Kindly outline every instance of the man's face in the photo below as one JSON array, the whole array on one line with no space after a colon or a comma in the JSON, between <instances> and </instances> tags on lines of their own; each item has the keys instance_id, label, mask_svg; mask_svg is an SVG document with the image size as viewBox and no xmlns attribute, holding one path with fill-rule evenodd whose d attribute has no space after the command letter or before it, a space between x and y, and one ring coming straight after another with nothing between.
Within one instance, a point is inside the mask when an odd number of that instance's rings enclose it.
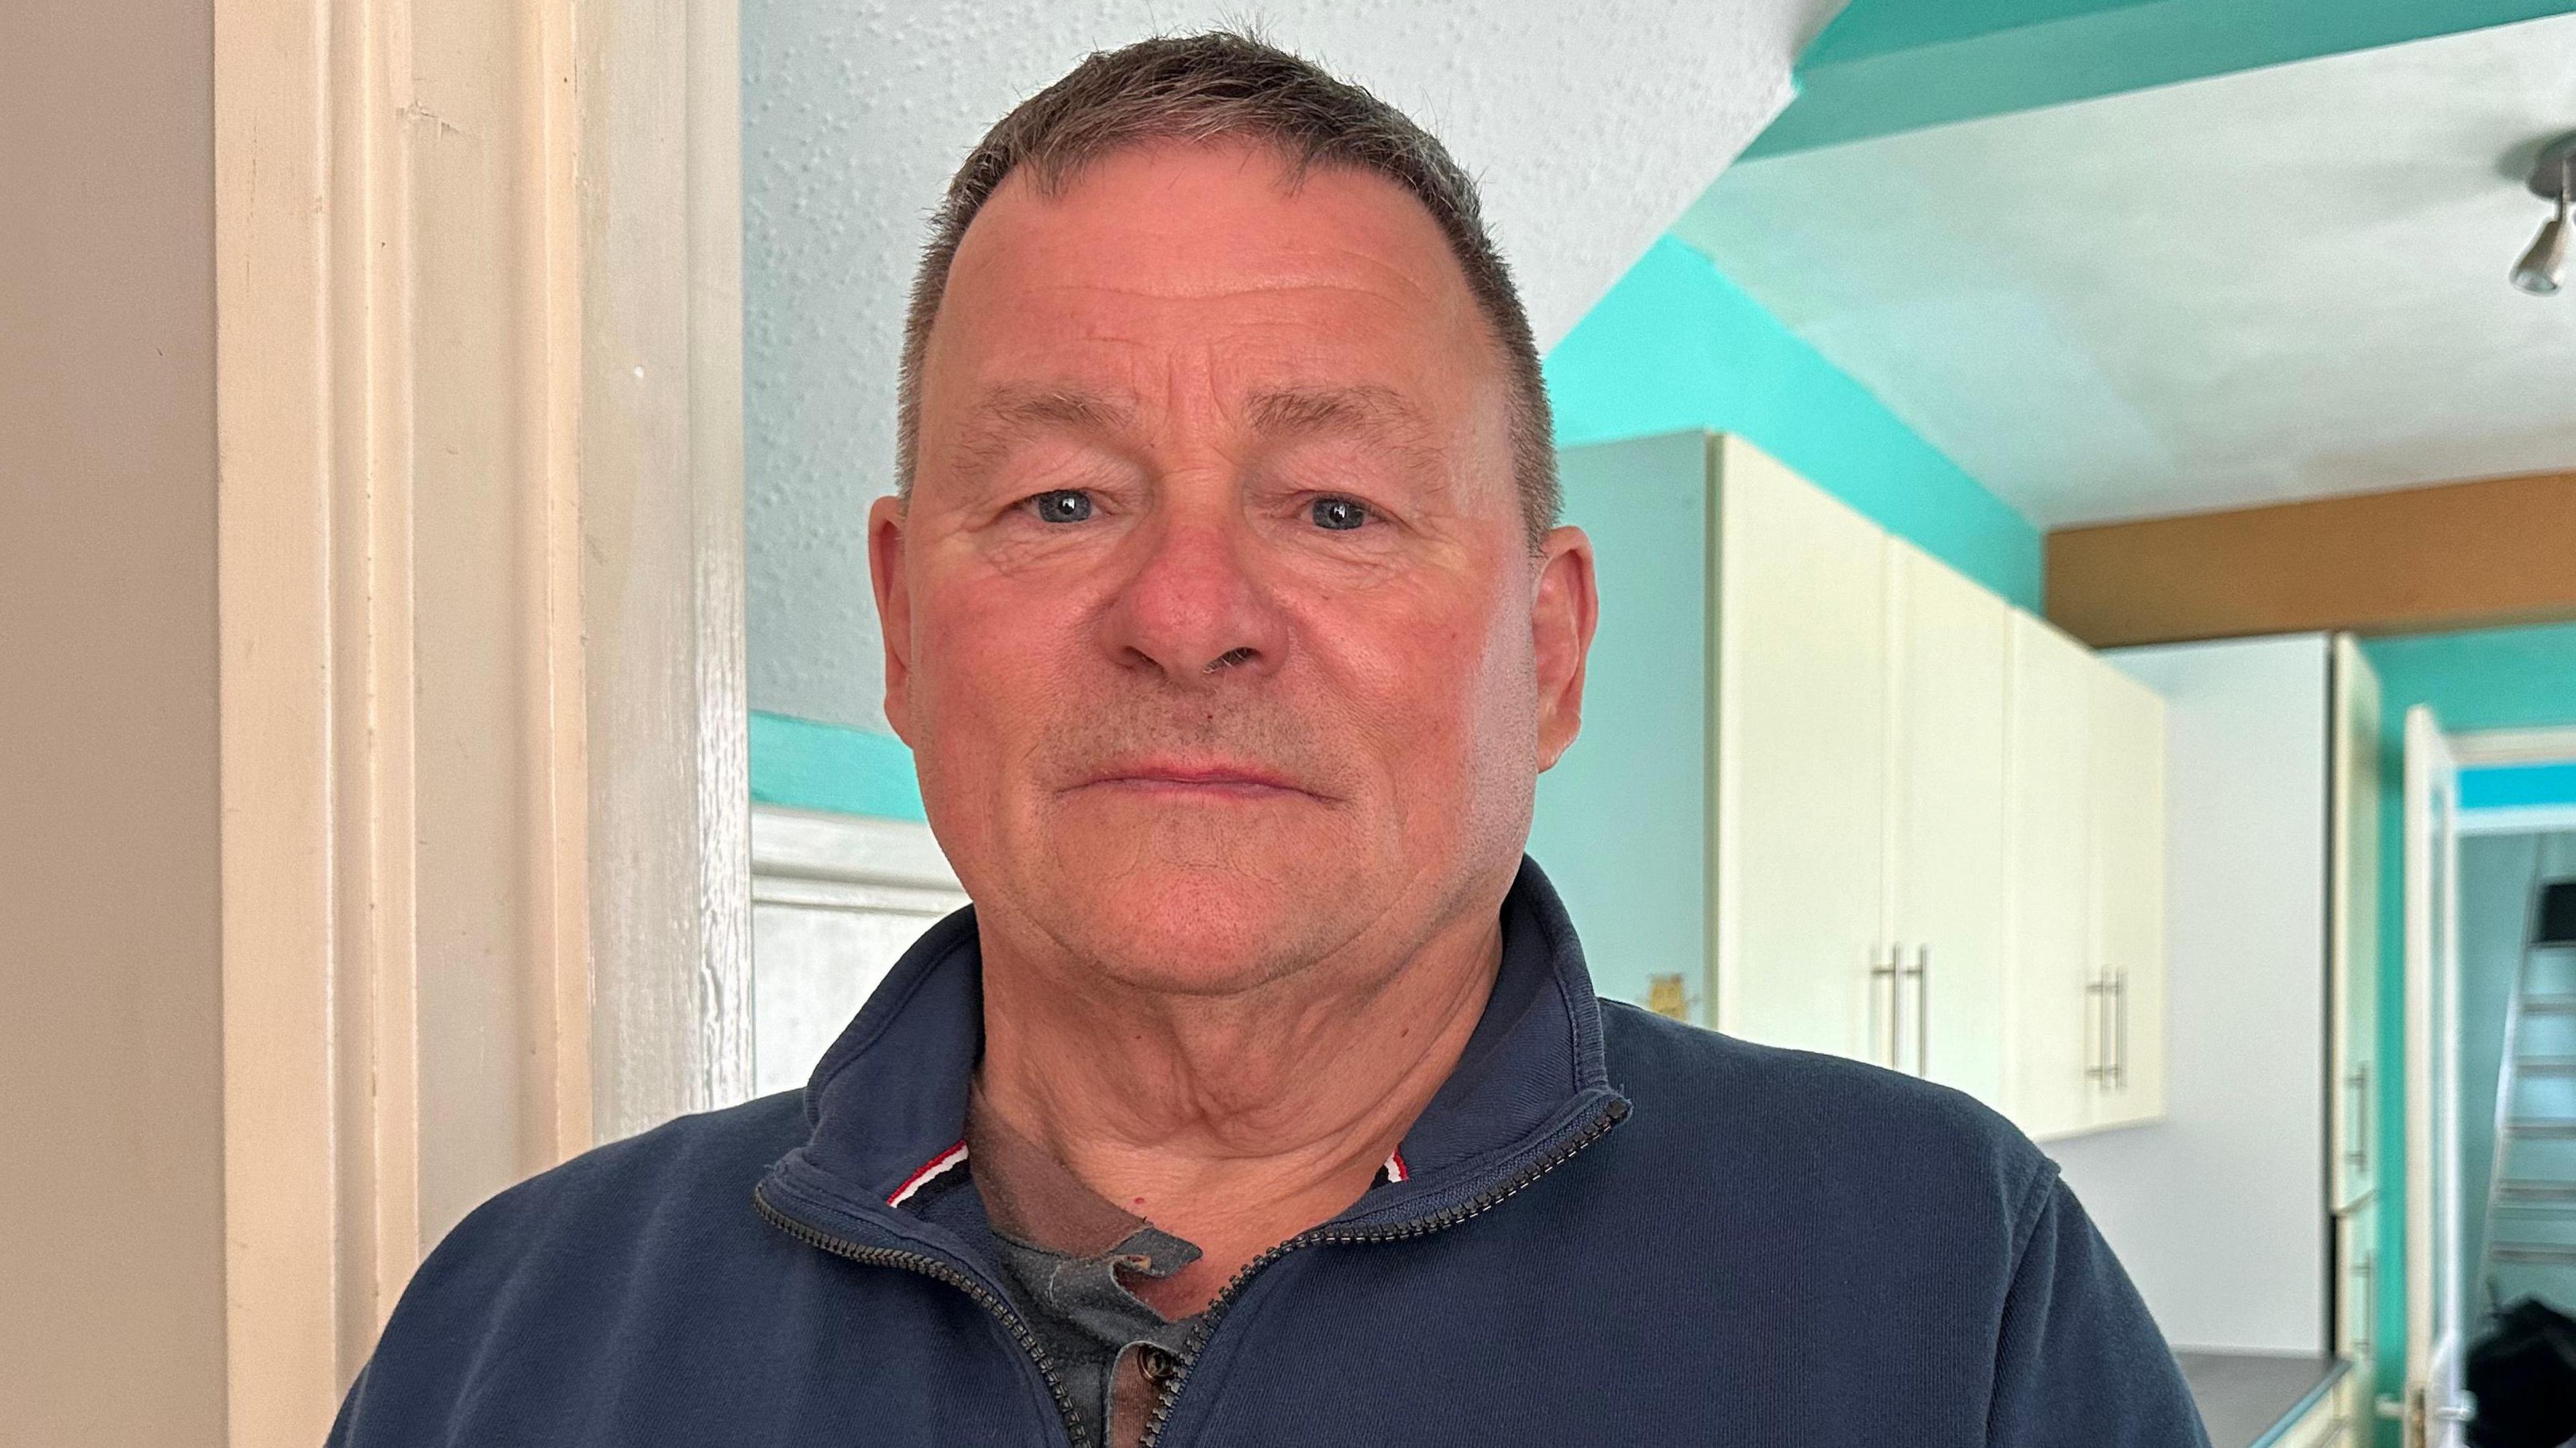
<instances>
[{"instance_id":1,"label":"man's face","mask_svg":"<svg viewBox=\"0 0 2576 1448\"><path fill-rule=\"evenodd\" d=\"M1526 838L1534 777L1573 738L1593 606L1588 547L1574 529L1557 529L1533 559L1514 480L1504 371L1459 267L1422 205L1380 176L1320 169L1293 186L1273 152L1247 147L1164 145L1121 152L1084 170L1057 196L1014 175L976 216L958 251L923 369L915 483L908 505L882 499L871 514L870 555L886 638L889 721L915 750L930 821L989 929L1044 941L1139 987L1196 994L1246 990L1346 950L1401 954L1506 887Z\"/></svg>"}]
</instances>

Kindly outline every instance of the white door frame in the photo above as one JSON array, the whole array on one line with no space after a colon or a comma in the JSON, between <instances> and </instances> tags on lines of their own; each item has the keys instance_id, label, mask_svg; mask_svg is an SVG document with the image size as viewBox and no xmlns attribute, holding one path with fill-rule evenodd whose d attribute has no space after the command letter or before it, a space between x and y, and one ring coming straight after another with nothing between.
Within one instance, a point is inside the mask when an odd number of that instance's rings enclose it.
<instances>
[{"instance_id":1,"label":"white door frame","mask_svg":"<svg viewBox=\"0 0 2576 1448\"><path fill-rule=\"evenodd\" d=\"M736 1094L749 1081L747 844L741 615L738 64L732 0L247 0L218 8L215 45L219 598L228 1395L233 1444L317 1442L409 1273L456 1205L616 1133ZM511 1081L490 1081L492 1059L519 1062Z\"/></svg>"},{"instance_id":2,"label":"white door frame","mask_svg":"<svg viewBox=\"0 0 2576 1448\"><path fill-rule=\"evenodd\" d=\"M2576 762L2576 727L2478 731L2458 734L2449 737L2455 761L2465 767Z\"/></svg>"},{"instance_id":3,"label":"white door frame","mask_svg":"<svg viewBox=\"0 0 2576 1448\"><path fill-rule=\"evenodd\" d=\"M2576 728L2559 728L2483 731L2452 736L2453 756L2462 767L2481 767L2576 763ZM2459 827L2463 835L2539 833L2576 829L2576 805L2546 804L2528 806L2485 808L2465 814Z\"/></svg>"},{"instance_id":4,"label":"white door frame","mask_svg":"<svg viewBox=\"0 0 2576 1448\"><path fill-rule=\"evenodd\" d=\"M2463 1441L2466 1403L2461 1383L2465 1348L2464 1295L2457 1253L2461 1196L2458 1178L2457 755L2429 707L2409 708L2404 720L2404 913L2406 1016L2407 1441L2411 1448L2454 1448ZM2438 1182L2434 1170L2437 1144L2447 1169ZM2436 1264L2448 1260L2450 1268L2437 1279Z\"/></svg>"},{"instance_id":5,"label":"white door frame","mask_svg":"<svg viewBox=\"0 0 2576 1448\"><path fill-rule=\"evenodd\" d=\"M2455 1262L2444 1312L2435 1311L2433 1265L2438 1253L2456 1251L2459 1239L2457 1162L2447 1202L2438 1199L2431 1168L2434 1127L2441 1117L2443 1140L2457 1142L2457 1081L2446 1094L2433 1089L2433 1052L2439 1028L2455 1061L2459 995L2456 904L2443 915L2448 939L2436 939L2430 918L2432 876L2423 867L2430 847L2426 767L2447 768L2454 782L2450 806L2452 836L2566 826L2576 815L2557 805L2460 816L2456 803L2456 770L2466 767L2576 762L2576 728L2493 730L2443 736L2428 710L2409 712L2405 813L2406 1146L2408 1448L2447 1442L2459 1425L2429 1419L2427 1392L2441 1378L2441 1394L2456 1395L2466 1344L2465 1264ZM2430 752L2417 747L2415 715L2421 713L2438 746ZM2444 874L2456 891L2456 849Z\"/></svg>"}]
</instances>

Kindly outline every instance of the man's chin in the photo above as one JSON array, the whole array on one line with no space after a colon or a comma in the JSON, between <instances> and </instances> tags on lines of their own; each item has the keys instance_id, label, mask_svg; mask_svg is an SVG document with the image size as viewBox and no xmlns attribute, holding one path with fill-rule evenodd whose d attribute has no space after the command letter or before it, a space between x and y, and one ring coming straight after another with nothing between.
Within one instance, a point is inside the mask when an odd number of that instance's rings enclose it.
<instances>
[{"instance_id":1,"label":"man's chin","mask_svg":"<svg viewBox=\"0 0 2576 1448\"><path fill-rule=\"evenodd\" d=\"M1077 884L1083 917L1077 929L1108 975L1132 987L1181 994L1224 995L1253 989L1312 962L1331 933L1326 918L1339 913L1311 879L1292 883L1232 872L1174 869L1149 880L1130 876L1118 880Z\"/></svg>"}]
</instances>

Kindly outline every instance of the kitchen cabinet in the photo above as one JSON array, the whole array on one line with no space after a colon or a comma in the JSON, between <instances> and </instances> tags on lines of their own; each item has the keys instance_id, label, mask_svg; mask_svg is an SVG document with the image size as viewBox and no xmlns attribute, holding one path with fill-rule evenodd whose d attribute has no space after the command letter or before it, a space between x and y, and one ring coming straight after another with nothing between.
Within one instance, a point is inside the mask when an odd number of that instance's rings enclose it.
<instances>
[{"instance_id":1,"label":"kitchen cabinet","mask_svg":"<svg viewBox=\"0 0 2576 1448\"><path fill-rule=\"evenodd\" d=\"M2054 1135L2154 1114L2161 1077L2154 996L2162 907L2118 893L2160 880L2162 743L2153 698L2099 659L1736 437L1693 434L1566 451L1566 517L1592 534L1604 605L1587 679L1585 734L1540 783L1530 849L1564 893L1603 994L1664 1007L1752 1040L1849 1056L1953 1085L2007 1111L2058 1112L2022 1125ZM2065 988L2020 995L2015 962L2062 962ZM2056 691L2039 701L2016 685L2020 668L2049 670ZM2086 987L2117 972L2127 994L2115 1000ZM2016 1086L2065 1080L2066 1103Z\"/></svg>"},{"instance_id":2,"label":"kitchen cabinet","mask_svg":"<svg viewBox=\"0 0 2576 1448\"><path fill-rule=\"evenodd\" d=\"M2328 931L2329 1071L2329 1175L2336 1226L2336 1348L2355 1364L2346 1386L2346 1412L2355 1423L2370 1423L2375 1410L2377 1306L2382 1285L2377 1242L2379 910L2382 688L2353 635L2337 634L2331 652Z\"/></svg>"},{"instance_id":3,"label":"kitchen cabinet","mask_svg":"<svg viewBox=\"0 0 2576 1448\"><path fill-rule=\"evenodd\" d=\"M2093 1094L2103 1067L2107 1014L2092 946L2091 663L2081 646L2040 621L2021 614L2013 619L2009 713L2010 905L2009 1009L2004 1025L2008 1048L2006 1112L2033 1137L2044 1139L2086 1130L2093 1122Z\"/></svg>"},{"instance_id":4,"label":"kitchen cabinet","mask_svg":"<svg viewBox=\"0 0 2576 1448\"><path fill-rule=\"evenodd\" d=\"M2329 888L2329 997L2332 1088L2330 1126L2334 1208L2346 1212L2371 1197L2376 1181L2378 982L2381 753L2381 693L2379 683L2353 635L2340 633L2332 640L2330 836L2334 851Z\"/></svg>"},{"instance_id":5,"label":"kitchen cabinet","mask_svg":"<svg viewBox=\"0 0 2576 1448\"><path fill-rule=\"evenodd\" d=\"M2004 710L2010 607L1909 543L1894 538L1740 439L1719 438L1714 446L1717 530L1717 943L1711 987L1720 1028L1766 1042L1849 1055L2000 1099L2004 1053L1998 1029L2004 960Z\"/></svg>"},{"instance_id":6,"label":"kitchen cabinet","mask_svg":"<svg viewBox=\"0 0 2576 1448\"><path fill-rule=\"evenodd\" d=\"M2335 1352L2354 1365L2342 1384L2343 1414L2353 1422L2368 1424L2374 1419L2375 1347L2376 1317L2382 1286L2377 1255L2376 1201L2367 1199L2336 1217L2336 1254L2339 1274L2335 1299Z\"/></svg>"},{"instance_id":7,"label":"kitchen cabinet","mask_svg":"<svg viewBox=\"0 0 2576 1448\"><path fill-rule=\"evenodd\" d=\"M1883 934L1888 677L1884 535L1859 515L1737 439L1716 442L1717 812L1714 1000L1720 1028L1766 1042L1896 1064L1900 983Z\"/></svg>"},{"instance_id":8,"label":"kitchen cabinet","mask_svg":"<svg viewBox=\"0 0 2576 1448\"><path fill-rule=\"evenodd\" d=\"M1893 766L1887 784L1885 825L1891 845L1883 935L1895 957L1906 1030L1892 1059L1898 1066L1997 1103L2003 1096L2006 1039L2000 1029L2008 945L2006 725L2012 612L2008 604L1901 539L1888 539L1889 729Z\"/></svg>"},{"instance_id":9,"label":"kitchen cabinet","mask_svg":"<svg viewBox=\"0 0 2576 1448\"><path fill-rule=\"evenodd\" d=\"M2164 717L2161 697L2037 619L2014 619L2009 747L2012 827L2010 1003L2005 1047L2012 1070L2005 1110L2033 1136L2041 1139L2153 1120L2162 1114L2164 1093Z\"/></svg>"},{"instance_id":10,"label":"kitchen cabinet","mask_svg":"<svg viewBox=\"0 0 2576 1448\"><path fill-rule=\"evenodd\" d=\"M2166 764L2164 702L2153 690L2096 659L2088 673L2090 734L2086 754L2090 787L2088 905L2094 994L2103 1008L2089 1080L2094 1087L2089 1125L2110 1127L2157 1119L2164 1110Z\"/></svg>"}]
</instances>

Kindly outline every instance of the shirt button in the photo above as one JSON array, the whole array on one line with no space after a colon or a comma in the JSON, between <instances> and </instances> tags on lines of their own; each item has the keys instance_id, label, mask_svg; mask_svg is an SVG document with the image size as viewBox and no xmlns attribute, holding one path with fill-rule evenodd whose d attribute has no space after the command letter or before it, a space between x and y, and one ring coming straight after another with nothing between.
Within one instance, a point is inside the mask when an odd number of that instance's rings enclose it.
<instances>
[{"instance_id":1,"label":"shirt button","mask_svg":"<svg viewBox=\"0 0 2576 1448\"><path fill-rule=\"evenodd\" d=\"M1148 1382L1159 1387L1167 1382L1173 1374L1174 1364L1171 1356L1162 1350L1151 1346L1142 1346L1139 1353L1141 1371Z\"/></svg>"}]
</instances>

